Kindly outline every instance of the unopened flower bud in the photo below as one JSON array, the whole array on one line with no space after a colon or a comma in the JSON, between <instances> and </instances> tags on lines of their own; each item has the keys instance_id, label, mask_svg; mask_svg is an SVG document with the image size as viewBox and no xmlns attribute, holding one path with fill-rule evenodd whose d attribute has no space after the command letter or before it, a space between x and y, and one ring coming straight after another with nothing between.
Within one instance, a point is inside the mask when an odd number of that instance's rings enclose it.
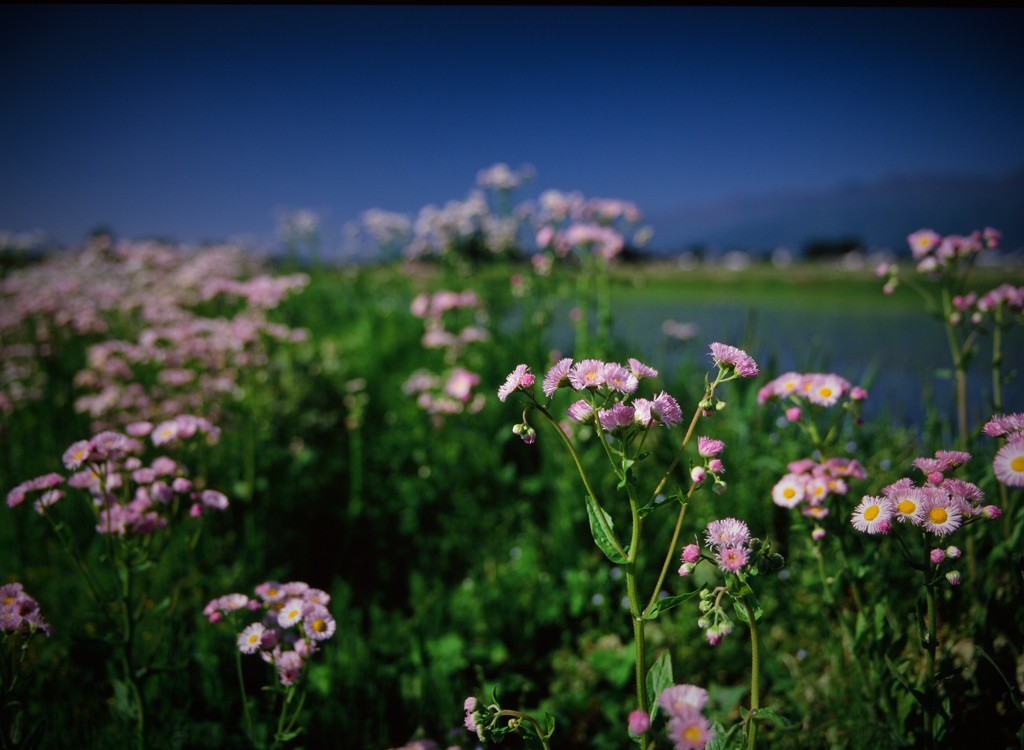
<instances>
[{"instance_id":1,"label":"unopened flower bud","mask_svg":"<svg viewBox=\"0 0 1024 750\"><path fill-rule=\"evenodd\" d=\"M956 586L960 585L961 581L961 575L959 571L951 570L946 573L946 579L951 586Z\"/></svg>"},{"instance_id":2,"label":"unopened flower bud","mask_svg":"<svg viewBox=\"0 0 1024 750\"><path fill-rule=\"evenodd\" d=\"M689 576L692 572L695 566L693 563L683 563L678 570L678 574L683 577Z\"/></svg>"},{"instance_id":3,"label":"unopened flower bud","mask_svg":"<svg viewBox=\"0 0 1024 750\"><path fill-rule=\"evenodd\" d=\"M713 486L712 489L715 494L720 495L724 493L727 489L727 483L720 481L716 481Z\"/></svg>"},{"instance_id":4,"label":"unopened flower bud","mask_svg":"<svg viewBox=\"0 0 1024 750\"><path fill-rule=\"evenodd\" d=\"M647 732L650 727L650 717L645 711L639 710L634 710L629 714L628 721L629 732L634 735L641 735Z\"/></svg>"},{"instance_id":5,"label":"unopened flower bud","mask_svg":"<svg viewBox=\"0 0 1024 750\"><path fill-rule=\"evenodd\" d=\"M525 444L530 445L534 444L536 440L536 432L532 427L528 427L520 436L522 440Z\"/></svg>"},{"instance_id":6,"label":"unopened flower bud","mask_svg":"<svg viewBox=\"0 0 1024 750\"><path fill-rule=\"evenodd\" d=\"M825 538L826 534L825 528L817 527L812 531L811 536L814 541L820 541Z\"/></svg>"},{"instance_id":7,"label":"unopened flower bud","mask_svg":"<svg viewBox=\"0 0 1024 750\"><path fill-rule=\"evenodd\" d=\"M724 465L722 461L717 458L712 458L708 463L708 470L712 472L717 474L724 473Z\"/></svg>"},{"instance_id":8,"label":"unopened flower bud","mask_svg":"<svg viewBox=\"0 0 1024 750\"><path fill-rule=\"evenodd\" d=\"M692 481L696 484L700 484L704 481L706 477L706 473L704 467L700 466L694 466L691 470L690 476Z\"/></svg>"},{"instance_id":9,"label":"unopened flower bud","mask_svg":"<svg viewBox=\"0 0 1024 750\"><path fill-rule=\"evenodd\" d=\"M933 564L938 565L942 563L945 559L946 555L942 549L938 548L933 548L930 553L930 559Z\"/></svg>"},{"instance_id":10,"label":"unopened flower bud","mask_svg":"<svg viewBox=\"0 0 1024 750\"><path fill-rule=\"evenodd\" d=\"M1001 510L998 506L992 505L986 505L982 510L982 515L986 518L994 520L999 518L1002 514Z\"/></svg>"},{"instance_id":11,"label":"unopened flower bud","mask_svg":"<svg viewBox=\"0 0 1024 750\"><path fill-rule=\"evenodd\" d=\"M695 544L689 544L682 549L682 561L690 563L695 563L699 559L700 553L699 547Z\"/></svg>"},{"instance_id":12,"label":"unopened flower bud","mask_svg":"<svg viewBox=\"0 0 1024 750\"><path fill-rule=\"evenodd\" d=\"M722 401L717 401L716 405L715 403L715 408L717 411L721 411L725 409L727 405L726 402Z\"/></svg>"},{"instance_id":13,"label":"unopened flower bud","mask_svg":"<svg viewBox=\"0 0 1024 750\"><path fill-rule=\"evenodd\" d=\"M945 549L945 553L948 558L952 559L956 559L960 557L962 553L958 547L954 546L950 546Z\"/></svg>"},{"instance_id":14,"label":"unopened flower bud","mask_svg":"<svg viewBox=\"0 0 1024 750\"><path fill-rule=\"evenodd\" d=\"M786 419L790 422L794 422L799 421L802 414L802 410L798 406L794 406L786 409L785 414Z\"/></svg>"}]
</instances>

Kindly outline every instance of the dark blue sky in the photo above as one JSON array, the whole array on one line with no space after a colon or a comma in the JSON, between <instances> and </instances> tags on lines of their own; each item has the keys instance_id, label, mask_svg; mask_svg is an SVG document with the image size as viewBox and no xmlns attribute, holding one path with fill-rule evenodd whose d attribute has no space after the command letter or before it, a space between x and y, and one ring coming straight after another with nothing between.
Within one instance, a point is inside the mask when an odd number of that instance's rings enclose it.
<instances>
[{"instance_id":1,"label":"dark blue sky","mask_svg":"<svg viewBox=\"0 0 1024 750\"><path fill-rule=\"evenodd\" d=\"M471 6L14 6L0 6L0 231L44 230L60 242L74 243L101 222L124 236L160 235L187 241L245 236L273 238L277 209L312 208L326 217L325 245L339 244L341 224L374 207L415 214L422 205L464 198L479 170L496 162L534 165L538 178L519 198L552 188L634 200L645 213L702 205L738 195L830 187L846 182L920 173L995 175L1024 167L1024 49L1020 43L1024 11L987 9L759 8Z\"/></svg>"}]
</instances>

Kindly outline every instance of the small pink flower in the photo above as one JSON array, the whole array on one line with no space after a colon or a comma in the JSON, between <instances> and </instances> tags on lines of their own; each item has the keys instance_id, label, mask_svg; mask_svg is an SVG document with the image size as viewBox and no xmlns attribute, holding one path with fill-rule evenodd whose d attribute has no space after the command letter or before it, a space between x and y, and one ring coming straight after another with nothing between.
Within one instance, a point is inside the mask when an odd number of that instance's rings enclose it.
<instances>
[{"instance_id":1,"label":"small pink flower","mask_svg":"<svg viewBox=\"0 0 1024 750\"><path fill-rule=\"evenodd\" d=\"M513 391L528 388L533 385L535 378L530 372L527 364L520 364L508 375L505 382L498 390L498 397L500 401L504 402Z\"/></svg>"},{"instance_id":2,"label":"small pink flower","mask_svg":"<svg viewBox=\"0 0 1024 750\"><path fill-rule=\"evenodd\" d=\"M741 377L755 377L759 372L758 365L752 357L742 350L732 346L715 342L710 345L712 359L716 364L724 369L732 369Z\"/></svg>"},{"instance_id":3,"label":"small pink flower","mask_svg":"<svg viewBox=\"0 0 1024 750\"><path fill-rule=\"evenodd\" d=\"M639 710L634 710L629 715L628 720L629 732L634 735L641 735L648 731L650 727L650 717L645 711Z\"/></svg>"},{"instance_id":4,"label":"small pink flower","mask_svg":"<svg viewBox=\"0 0 1024 750\"><path fill-rule=\"evenodd\" d=\"M723 441L703 436L698 436L698 451L700 455L707 458L719 455L725 446Z\"/></svg>"},{"instance_id":5,"label":"small pink flower","mask_svg":"<svg viewBox=\"0 0 1024 750\"><path fill-rule=\"evenodd\" d=\"M785 414L786 419L790 422L796 422L800 419L802 414L802 410L798 406L794 406L786 409Z\"/></svg>"},{"instance_id":6,"label":"small pink flower","mask_svg":"<svg viewBox=\"0 0 1024 750\"><path fill-rule=\"evenodd\" d=\"M698 545L694 544L689 544L683 548L681 557L683 562L690 563L696 563L700 556L700 551Z\"/></svg>"}]
</instances>

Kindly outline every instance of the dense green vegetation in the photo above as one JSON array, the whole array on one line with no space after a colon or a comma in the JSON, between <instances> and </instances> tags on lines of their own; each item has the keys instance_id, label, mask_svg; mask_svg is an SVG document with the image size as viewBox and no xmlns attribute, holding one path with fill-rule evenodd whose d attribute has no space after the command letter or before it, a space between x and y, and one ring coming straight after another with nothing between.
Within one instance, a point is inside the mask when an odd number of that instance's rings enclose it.
<instances>
[{"instance_id":1,"label":"dense green vegetation","mask_svg":"<svg viewBox=\"0 0 1024 750\"><path fill-rule=\"evenodd\" d=\"M463 726L463 700L471 695L556 721L552 749L628 747L627 716L635 707L633 630L623 572L594 544L580 468L620 530L630 526L623 481L610 468L595 425L571 428L581 464L577 467L552 425L530 415L537 441L529 445L512 432L529 403L518 390L502 403L495 392L519 363L529 364L539 388L556 340L571 342L557 356L620 362L636 357L661 372L643 381L638 395L671 394L683 409L682 426L654 429L629 480L650 490L671 462L715 368L699 332L670 369L659 363L666 337L632 338L614 324L622 311L681 300L698 305L739 304L753 313L784 309L923 316L919 300L905 284L887 298L872 271L847 272L825 263L739 270L663 265L557 266L545 277L524 264L400 263L340 268L280 268L272 278L291 280L270 303L231 282L271 277L244 257L185 256L173 248L96 249L10 271L3 281L4 393L0 485L6 493L31 477L66 471L61 456L73 442L145 419L156 425L185 412L208 419L221 431L215 443L197 437L146 450L175 456L198 485L225 493L229 508L190 519L186 509L132 559L95 530L96 513L83 490L37 514L30 499L3 510L0 526L0 583L19 581L54 632L33 638L20 663L5 635L5 746L223 748L272 745L282 693L271 667L249 654L235 666L241 618L212 623L202 612L212 599L269 581L301 581L327 593L336 630L312 657L295 687L305 693L291 746L384 749L421 739L466 749L479 743ZM769 358L756 377L730 380L715 392L725 406L705 417L665 488L666 506L686 495L687 513L662 590L670 597L720 585L721 573L706 563L684 578L676 573L681 546L702 539L709 520L737 517L786 560L783 570L751 580L760 606L760 725L758 748L1022 747L1021 671L1024 634L1020 490L995 481L991 462L1003 442L980 432L994 412L1020 412L1019 402L991 406L959 432L956 413L933 408L921 424L896 428L881 417L858 422L841 408L804 408L835 436L824 442L784 418L785 404L757 399L759 390L781 373ZM949 448L971 452L958 476L977 485L1003 515L968 525L947 539L859 533L849 522L856 505L902 477L924 481L912 461ZM676 681L708 689L706 715L724 731L740 725L751 703L751 645L743 621L717 647L707 644L694 597L646 623L646 669L667 654ZM773 489L793 461L822 455L859 461L866 474L830 497L828 517L811 518L772 502ZM655 586L676 517L667 507L647 516L636 579L645 590ZM724 441L724 493L713 492L710 479L690 494L690 464L698 464L696 433ZM124 604L98 602L62 537L103 587L139 581ZM902 553L927 554L929 546L960 546L963 558L917 571ZM982 292L1014 278L982 267L968 282ZM442 290L473 293L434 313L426 301ZM550 403L558 420L578 395L565 388ZM758 353L757 328L728 343ZM646 746L671 746L657 717ZM1006 348L1001 373L1009 378L1021 362ZM577 349L581 324L568 315L581 308L588 348ZM247 727L238 673L246 688L253 723ZM967 365L986 374L988 347ZM127 648L119 624L128 615L135 622ZM510 748L533 740L529 730L505 739ZM172 353L193 352L172 368L190 374L170 377ZM134 384L151 398L129 409ZM955 587L943 577L948 569L963 576ZM126 354L107 341L139 345ZM109 399L82 402L109 387Z\"/></svg>"}]
</instances>

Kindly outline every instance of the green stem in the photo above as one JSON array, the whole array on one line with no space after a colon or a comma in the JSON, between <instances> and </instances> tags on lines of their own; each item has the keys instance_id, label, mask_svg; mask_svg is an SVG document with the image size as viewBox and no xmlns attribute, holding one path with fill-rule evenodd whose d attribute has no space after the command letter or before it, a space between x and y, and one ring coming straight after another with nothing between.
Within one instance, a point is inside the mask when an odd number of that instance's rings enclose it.
<instances>
[{"instance_id":1,"label":"green stem","mask_svg":"<svg viewBox=\"0 0 1024 750\"><path fill-rule=\"evenodd\" d=\"M646 617L650 612L657 600L658 595L666 577L672 561L675 557L678 541L688 505L682 502L678 513L673 532L672 538L667 550L666 556L657 581L651 596L641 616ZM691 497L695 489L696 485L691 485L687 495L687 500Z\"/></svg>"},{"instance_id":2,"label":"green stem","mask_svg":"<svg viewBox=\"0 0 1024 750\"><path fill-rule=\"evenodd\" d=\"M635 674L637 706L639 710L648 711L648 698L646 693L645 670L646 659L645 622L639 609L639 597L637 583L637 566L640 532L642 521L638 512L638 506L631 490L629 495L632 523L632 530L628 561L626 568L627 591L633 623L635 654ZM641 737L641 750L646 750L647 746L646 735Z\"/></svg>"},{"instance_id":3,"label":"green stem","mask_svg":"<svg viewBox=\"0 0 1024 750\"><path fill-rule=\"evenodd\" d=\"M748 750L754 750L756 743L757 726L756 713L760 707L759 676L760 666L759 645L755 615L746 597L742 597L741 602L747 617L751 640L751 687L750 710L748 717L749 726L748 731Z\"/></svg>"},{"instance_id":4,"label":"green stem","mask_svg":"<svg viewBox=\"0 0 1024 750\"><path fill-rule=\"evenodd\" d=\"M924 723L927 747L931 750L935 747L934 726L934 717L936 693L935 676L935 659L937 647L937 618L935 598L935 587L930 582L926 582L927 625L925 646L926 652L926 670L924 690L925 697L924 706Z\"/></svg>"},{"instance_id":5,"label":"green stem","mask_svg":"<svg viewBox=\"0 0 1024 750\"><path fill-rule=\"evenodd\" d=\"M241 651L236 648L235 653L236 672L243 706L243 712L246 728L246 735L252 744L256 745L256 739L254 733L252 717L249 706L248 698L245 690L241 659Z\"/></svg>"},{"instance_id":6,"label":"green stem","mask_svg":"<svg viewBox=\"0 0 1024 750\"><path fill-rule=\"evenodd\" d=\"M544 406L537 404L538 409L555 429L569 449L588 494L598 511L596 515L603 532L614 546L615 551L624 558L628 558L627 554L605 518L606 514L598 499L596 494L591 485L583 467L580 457L571 440L551 414Z\"/></svg>"}]
</instances>

